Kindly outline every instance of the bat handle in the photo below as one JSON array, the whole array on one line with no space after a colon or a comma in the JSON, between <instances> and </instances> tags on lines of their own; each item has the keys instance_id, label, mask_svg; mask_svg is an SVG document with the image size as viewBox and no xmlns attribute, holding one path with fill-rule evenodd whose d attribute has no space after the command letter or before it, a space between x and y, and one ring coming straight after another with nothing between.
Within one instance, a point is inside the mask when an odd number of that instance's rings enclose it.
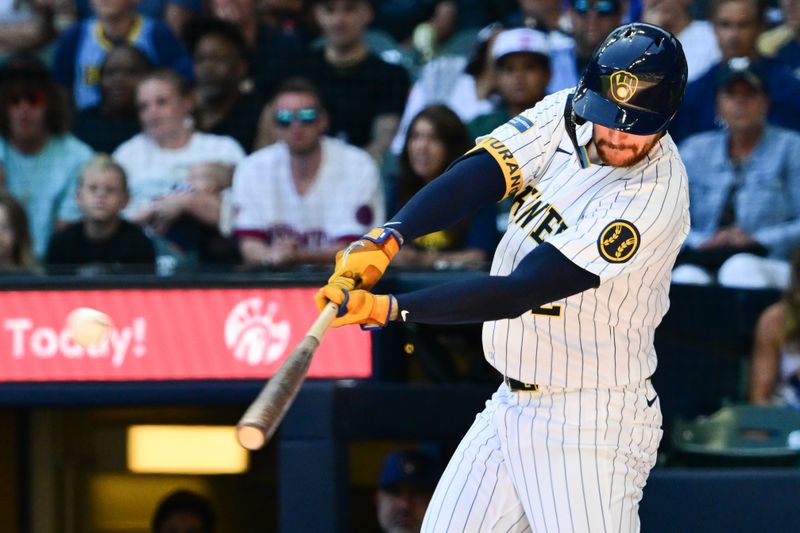
<instances>
[{"instance_id":1,"label":"bat handle","mask_svg":"<svg viewBox=\"0 0 800 533\"><path fill-rule=\"evenodd\" d=\"M242 446L251 450L260 449L270 438L278 426L304 381L314 352L319 345L322 337L338 313L339 305L329 302L323 309L298 346L288 357L268 382L237 424L237 438Z\"/></svg>"},{"instance_id":2,"label":"bat handle","mask_svg":"<svg viewBox=\"0 0 800 533\"><path fill-rule=\"evenodd\" d=\"M312 337L320 342L325 332L336 317L339 310L339 305L329 301L320 313L318 317L309 329L305 336Z\"/></svg>"}]
</instances>

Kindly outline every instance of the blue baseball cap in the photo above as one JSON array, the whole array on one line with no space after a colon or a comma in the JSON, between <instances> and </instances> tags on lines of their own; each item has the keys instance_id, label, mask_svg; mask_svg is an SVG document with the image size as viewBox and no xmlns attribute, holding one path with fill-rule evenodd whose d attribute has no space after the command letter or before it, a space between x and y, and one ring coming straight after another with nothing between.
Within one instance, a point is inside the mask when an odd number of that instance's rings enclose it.
<instances>
[{"instance_id":1,"label":"blue baseball cap","mask_svg":"<svg viewBox=\"0 0 800 533\"><path fill-rule=\"evenodd\" d=\"M382 490L400 483L406 483L419 489L432 491L435 487L441 472L439 461L433 454L420 450L403 450L389 454L385 459L381 472L379 485Z\"/></svg>"}]
</instances>

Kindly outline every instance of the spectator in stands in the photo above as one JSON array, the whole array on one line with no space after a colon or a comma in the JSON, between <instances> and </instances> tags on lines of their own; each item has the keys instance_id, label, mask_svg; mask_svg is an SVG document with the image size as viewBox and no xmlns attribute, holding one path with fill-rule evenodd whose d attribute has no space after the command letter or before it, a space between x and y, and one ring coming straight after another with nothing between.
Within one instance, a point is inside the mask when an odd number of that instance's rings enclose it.
<instances>
[{"instance_id":1,"label":"spectator in stands","mask_svg":"<svg viewBox=\"0 0 800 533\"><path fill-rule=\"evenodd\" d=\"M191 60L178 40L164 22L137 14L135 10L137 0L91 0L95 16L78 22L58 39L53 61L53 72L55 80L70 92L76 108L80 110L98 104L102 98L99 83L99 69L109 50L118 44L130 44L142 50L154 66L174 68L187 78L191 78Z\"/></svg>"},{"instance_id":2,"label":"spectator in stands","mask_svg":"<svg viewBox=\"0 0 800 533\"><path fill-rule=\"evenodd\" d=\"M365 42L365 32L373 17L373 8L370 0L314 0L314 12L324 37L324 49L311 53L305 67L305 74L318 87L330 117L330 134L348 143L364 148L378 161L382 158L396 132L409 87L409 77L403 67L385 62L370 52Z\"/></svg>"},{"instance_id":3,"label":"spectator in stands","mask_svg":"<svg viewBox=\"0 0 800 533\"><path fill-rule=\"evenodd\" d=\"M800 0L779 0L784 20L784 24L762 34L759 39L758 44L759 51L765 56L775 58L789 67L796 77L800 77Z\"/></svg>"},{"instance_id":4,"label":"spectator in stands","mask_svg":"<svg viewBox=\"0 0 800 533\"><path fill-rule=\"evenodd\" d=\"M395 212L407 202L418 190L444 172L448 165L469 150L473 144L464 125L453 111L443 105L436 104L423 109L412 122L404 148L400 156L394 205L390 205L390 211ZM474 217L448 229L421 237L406 245L395 261L400 266L428 269L458 268L482 266L496 246L499 238L496 227L496 212L492 207L481 211Z\"/></svg>"},{"instance_id":5,"label":"spectator in stands","mask_svg":"<svg viewBox=\"0 0 800 533\"><path fill-rule=\"evenodd\" d=\"M470 57L452 56L443 56L432 61L423 68L418 79L412 87L407 99L398 130L391 144L391 152L398 155L403 148L409 125L413 118L426 106L438 103L446 105L457 114L462 121L467 123L478 116L493 111L495 99L492 95L495 89L495 79L491 52L493 42L502 29L501 25L493 24L484 28L479 32L477 41Z\"/></svg>"},{"instance_id":6,"label":"spectator in stands","mask_svg":"<svg viewBox=\"0 0 800 533\"><path fill-rule=\"evenodd\" d=\"M505 20L506 25L510 27L526 27L543 31L548 32L561 27L561 22L563 2L560 0L516 0L517 7Z\"/></svg>"},{"instance_id":7,"label":"spectator in stands","mask_svg":"<svg viewBox=\"0 0 800 533\"><path fill-rule=\"evenodd\" d=\"M121 218L121 213L128 201L129 196L125 171L106 154L97 156L82 170L76 194L77 203L82 213L82 219L55 233L49 243L46 264L51 272L66 272L87 275L107 271L117 272L122 271L153 272L155 265L155 246L139 227Z\"/></svg>"},{"instance_id":8,"label":"spectator in stands","mask_svg":"<svg viewBox=\"0 0 800 533\"><path fill-rule=\"evenodd\" d=\"M270 26L260 23L255 0L209 0L213 16L231 23L238 27L242 33L246 45L249 76L256 89L269 97L281 81L298 73L305 46L295 34L283 32Z\"/></svg>"},{"instance_id":9,"label":"spectator in stands","mask_svg":"<svg viewBox=\"0 0 800 533\"><path fill-rule=\"evenodd\" d=\"M576 45L576 56L577 74L582 73L598 45L611 31L622 23L623 15L627 8L627 2L623 0L573 0L570 12L570 18L572 26L572 32Z\"/></svg>"},{"instance_id":10,"label":"spectator in stands","mask_svg":"<svg viewBox=\"0 0 800 533\"><path fill-rule=\"evenodd\" d=\"M455 36L459 9L458 2L454 0L435 0L433 7L433 12L427 20L419 24L414 30L411 43L412 47L425 63L436 56L446 52L448 46Z\"/></svg>"},{"instance_id":11,"label":"spectator in stands","mask_svg":"<svg viewBox=\"0 0 800 533\"><path fill-rule=\"evenodd\" d=\"M135 10L140 14L158 20L164 21L176 36L181 37L185 25L200 12L203 4L202 0L138 0ZM91 0L75 0L79 18L84 19L92 16Z\"/></svg>"},{"instance_id":12,"label":"spectator in stands","mask_svg":"<svg viewBox=\"0 0 800 533\"><path fill-rule=\"evenodd\" d=\"M764 26L764 3L759 0L715 0L711 6L711 17L722 57L721 61L712 67L703 75L688 85L682 104L670 127L671 136L678 142L692 134L720 127L715 115L715 104L719 72L731 59L748 58L752 69L758 71L766 84L771 105L768 117L771 124L800 131L800 99L796 97L800 92L800 79L796 78L788 67L777 59L761 57L756 50L756 41Z\"/></svg>"},{"instance_id":13,"label":"spectator in stands","mask_svg":"<svg viewBox=\"0 0 800 533\"><path fill-rule=\"evenodd\" d=\"M375 2L376 15L372 27L385 32L393 38L396 42L405 47L409 46L412 35L416 27L433 16L438 0L385 0L380 2Z\"/></svg>"},{"instance_id":14,"label":"spectator in stands","mask_svg":"<svg viewBox=\"0 0 800 533\"><path fill-rule=\"evenodd\" d=\"M680 150L688 174L691 212L691 229L673 275L674 282L710 283L717 268L717 280L721 285L743 287L785 287L789 279L788 259L792 250L800 246L800 161L797 156L800 151L800 134L770 125L766 119L769 100L765 81L744 63L720 70L717 112L726 128L698 134L686 140Z\"/></svg>"},{"instance_id":15,"label":"spectator in stands","mask_svg":"<svg viewBox=\"0 0 800 533\"><path fill-rule=\"evenodd\" d=\"M73 197L80 169L92 156L92 149L69 133L67 106L62 93L54 84L45 65L35 57L27 55L17 55L7 61L0 75L0 163L5 170L7 190L24 206L28 216L36 256L40 258L44 255L53 228L67 221L77 219L80 213Z\"/></svg>"},{"instance_id":16,"label":"spectator in stands","mask_svg":"<svg viewBox=\"0 0 800 533\"><path fill-rule=\"evenodd\" d=\"M706 20L692 20L692 0L644 0L643 21L663 27L675 35L681 43L687 60L688 68L688 81L694 81L720 60L721 55L711 23Z\"/></svg>"},{"instance_id":17,"label":"spectator in stands","mask_svg":"<svg viewBox=\"0 0 800 533\"><path fill-rule=\"evenodd\" d=\"M800 408L800 250L794 252L791 268L791 282L781 301L772 305L763 311L756 325L754 347L750 369L749 398L751 403L760 405L777 404Z\"/></svg>"},{"instance_id":18,"label":"spectator in stands","mask_svg":"<svg viewBox=\"0 0 800 533\"><path fill-rule=\"evenodd\" d=\"M196 102L195 115L197 130L232 137L248 152L253 150L260 115L266 101L259 93L244 83L247 75L246 46L241 33L237 27L229 22L214 18L198 18L187 27L187 41L193 57Z\"/></svg>"},{"instance_id":19,"label":"spectator in stands","mask_svg":"<svg viewBox=\"0 0 800 533\"><path fill-rule=\"evenodd\" d=\"M234 228L245 264L279 266L300 263L324 263L332 259L343 242L349 242L384 220L383 196L377 167L367 152L337 139L324 136L329 120L316 88L305 79L289 79L280 87L273 103L275 126L281 140L248 156L237 168L233 182Z\"/></svg>"},{"instance_id":20,"label":"spectator in stands","mask_svg":"<svg viewBox=\"0 0 800 533\"><path fill-rule=\"evenodd\" d=\"M184 80L172 71L160 70L146 75L139 84L136 95L142 132L124 143L114 152L113 157L127 172L131 201L125 212L130 221L149 228L178 248L171 251L189 261L195 256L202 262L233 261L232 250L216 229L219 224L224 192L230 185L234 166L244 158L244 152L235 140L229 137L197 132L193 128L191 94ZM157 239L157 244L165 243Z\"/></svg>"},{"instance_id":21,"label":"spectator in stands","mask_svg":"<svg viewBox=\"0 0 800 533\"><path fill-rule=\"evenodd\" d=\"M532 107L544 97L551 75L549 48L547 35L542 32L525 28L518 28L504 31L496 38L492 51L495 65L497 91L501 99L496 108L490 113L479 116L469 123L469 133L474 138L489 133L494 129L525 110Z\"/></svg>"},{"instance_id":22,"label":"spectator in stands","mask_svg":"<svg viewBox=\"0 0 800 533\"><path fill-rule=\"evenodd\" d=\"M506 23L508 28L525 27L547 33L551 68L551 78L548 88L548 94L576 86L578 81L579 73L577 69L575 40L561 29L562 8L563 4L561 0L518 0L518 11L506 19Z\"/></svg>"},{"instance_id":23,"label":"spectator in stands","mask_svg":"<svg viewBox=\"0 0 800 533\"><path fill-rule=\"evenodd\" d=\"M5 274L12 273L31 272L37 269L37 262L34 255L29 227L28 218L22 205L8 192L0 190L0 272Z\"/></svg>"},{"instance_id":24,"label":"spectator in stands","mask_svg":"<svg viewBox=\"0 0 800 533\"><path fill-rule=\"evenodd\" d=\"M73 133L80 139L85 142L98 152L111 153L123 142L140 132L135 99L136 86L141 79L151 68L149 61L142 51L132 45L121 45L111 49L101 65L99 82L101 94L100 102L77 113L74 120Z\"/></svg>"},{"instance_id":25,"label":"spectator in stands","mask_svg":"<svg viewBox=\"0 0 800 533\"><path fill-rule=\"evenodd\" d=\"M169 494L161 500L152 518L152 533L214 533L216 520L215 512L208 498L195 492L184 489L179 489Z\"/></svg>"},{"instance_id":26,"label":"spectator in stands","mask_svg":"<svg viewBox=\"0 0 800 533\"><path fill-rule=\"evenodd\" d=\"M294 36L304 43L307 43L317 35L318 31L309 7L304 0L260 0L257 4L258 17L261 23L285 35Z\"/></svg>"},{"instance_id":27,"label":"spectator in stands","mask_svg":"<svg viewBox=\"0 0 800 533\"><path fill-rule=\"evenodd\" d=\"M386 533L415 533L420 531L423 519L441 471L438 460L428 451L407 449L388 454L384 460L375 497L378 521L382 531Z\"/></svg>"},{"instance_id":28,"label":"spectator in stands","mask_svg":"<svg viewBox=\"0 0 800 533\"><path fill-rule=\"evenodd\" d=\"M37 50L51 41L57 35L53 22L53 11L49 3L41 0L6 0L0 4L0 59L20 52Z\"/></svg>"}]
</instances>

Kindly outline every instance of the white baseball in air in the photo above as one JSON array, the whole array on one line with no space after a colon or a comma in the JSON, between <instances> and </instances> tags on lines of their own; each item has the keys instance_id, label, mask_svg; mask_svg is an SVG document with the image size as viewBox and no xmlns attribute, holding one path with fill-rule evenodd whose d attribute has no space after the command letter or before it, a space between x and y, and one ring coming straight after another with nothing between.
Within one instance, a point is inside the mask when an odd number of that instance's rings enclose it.
<instances>
[{"instance_id":1,"label":"white baseball in air","mask_svg":"<svg viewBox=\"0 0 800 533\"><path fill-rule=\"evenodd\" d=\"M85 348L90 348L98 346L104 342L108 337L113 326L113 322L109 316L98 310L86 307L77 308L70 312L67 318L67 327L74 341L79 345Z\"/></svg>"}]
</instances>

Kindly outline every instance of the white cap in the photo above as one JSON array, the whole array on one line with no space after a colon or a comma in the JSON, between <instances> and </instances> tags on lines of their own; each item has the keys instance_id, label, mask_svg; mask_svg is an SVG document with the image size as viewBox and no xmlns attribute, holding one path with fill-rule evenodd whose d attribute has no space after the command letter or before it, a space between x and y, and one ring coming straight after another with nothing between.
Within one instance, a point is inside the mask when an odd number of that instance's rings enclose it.
<instances>
[{"instance_id":1,"label":"white cap","mask_svg":"<svg viewBox=\"0 0 800 533\"><path fill-rule=\"evenodd\" d=\"M543 32L526 28L519 28L502 31L496 38L492 48L492 57L496 61L508 54L515 53L533 53L543 55L547 57L550 49L547 36Z\"/></svg>"}]
</instances>

